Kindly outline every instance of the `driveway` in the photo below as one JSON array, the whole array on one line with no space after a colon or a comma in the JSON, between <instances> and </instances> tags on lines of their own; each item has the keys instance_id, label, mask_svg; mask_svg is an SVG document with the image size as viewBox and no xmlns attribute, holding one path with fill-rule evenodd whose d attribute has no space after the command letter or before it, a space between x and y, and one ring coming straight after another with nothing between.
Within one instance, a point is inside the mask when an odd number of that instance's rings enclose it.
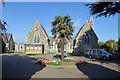
<instances>
[{"instance_id":1,"label":"driveway","mask_svg":"<svg viewBox=\"0 0 120 80\"><path fill-rule=\"evenodd\" d=\"M29 56L16 54L12 54L8 55L9 54L4 54L3 56L2 54L2 58L3 66L2 64L3 70L3 78L29 78L27 79L34 78L91 78L89 79L96 78L94 79L101 78L117 78L118 80L119 73L120 73L118 69L119 69L120 65L117 64L120 64L116 61L107 61L96 59L89 59L84 57L80 57L65 55L73 58L75 58L82 59L87 61L88 62L85 66L81 66L81 64L77 64L76 66L72 67L46 67L39 65L38 65L33 62L37 60L37 58L44 57L49 59L52 58L59 57L60 54L51 54L47 55L33 56Z\"/></svg>"}]
</instances>

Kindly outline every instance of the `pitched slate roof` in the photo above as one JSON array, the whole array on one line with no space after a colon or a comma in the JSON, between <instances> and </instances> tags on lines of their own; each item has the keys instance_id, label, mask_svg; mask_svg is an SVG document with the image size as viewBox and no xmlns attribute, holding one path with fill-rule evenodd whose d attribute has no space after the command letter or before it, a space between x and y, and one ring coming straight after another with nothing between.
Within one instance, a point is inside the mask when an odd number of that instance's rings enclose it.
<instances>
[{"instance_id":1,"label":"pitched slate roof","mask_svg":"<svg viewBox=\"0 0 120 80\"><path fill-rule=\"evenodd\" d=\"M1 33L0 37L2 38L5 43L9 41L12 34L13 33Z\"/></svg>"},{"instance_id":2,"label":"pitched slate roof","mask_svg":"<svg viewBox=\"0 0 120 80\"><path fill-rule=\"evenodd\" d=\"M50 42L50 46L53 46L53 42L56 40L52 37L49 37ZM73 36L71 40L70 38L70 45L74 45L75 36L74 38Z\"/></svg>"},{"instance_id":3,"label":"pitched slate roof","mask_svg":"<svg viewBox=\"0 0 120 80\"><path fill-rule=\"evenodd\" d=\"M70 45L73 46L74 44L75 37L72 37L72 39L70 39Z\"/></svg>"},{"instance_id":4,"label":"pitched slate roof","mask_svg":"<svg viewBox=\"0 0 120 80\"><path fill-rule=\"evenodd\" d=\"M36 22L37 24L38 22L44 31L47 37L48 37L48 35L44 28L40 23L38 20L38 18Z\"/></svg>"},{"instance_id":5,"label":"pitched slate roof","mask_svg":"<svg viewBox=\"0 0 120 80\"><path fill-rule=\"evenodd\" d=\"M93 29L89 24L88 19L86 22L80 29L75 37L76 39L79 33L80 33L82 29L85 25L89 25L91 30L93 31L93 33L97 39L98 39L98 38Z\"/></svg>"},{"instance_id":6,"label":"pitched slate roof","mask_svg":"<svg viewBox=\"0 0 120 80\"><path fill-rule=\"evenodd\" d=\"M53 46L53 42L56 40L52 37L49 37L50 42L50 46Z\"/></svg>"},{"instance_id":7,"label":"pitched slate roof","mask_svg":"<svg viewBox=\"0 0 120 80\"><path fill-rule=\"evenodd\" d=\"M82 26L78 32L75 37L76 38L84 26L84 25L88 24L88 19L85 24Z\"/></svg>"}]
</instances>

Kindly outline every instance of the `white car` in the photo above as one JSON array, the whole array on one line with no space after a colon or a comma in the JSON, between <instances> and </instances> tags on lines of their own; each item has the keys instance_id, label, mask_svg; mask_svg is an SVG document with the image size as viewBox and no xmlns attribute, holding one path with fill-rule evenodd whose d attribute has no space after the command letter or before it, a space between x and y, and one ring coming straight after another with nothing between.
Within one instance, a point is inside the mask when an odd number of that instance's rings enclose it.
<instances>
[{"instance_id":1,"label":"white car","mask_svg":"<svg viewBox=\"0 0 120 80\"><path fill-rule=\"evenodd\" d=\"M99 49L90 49L88 52L89 59L90 58L94 57L97 58L101 58L105 60L108 59L112 59L113 57L113 55L109 53L108 54L105 50Z\"/></svg>"}]
</instances>

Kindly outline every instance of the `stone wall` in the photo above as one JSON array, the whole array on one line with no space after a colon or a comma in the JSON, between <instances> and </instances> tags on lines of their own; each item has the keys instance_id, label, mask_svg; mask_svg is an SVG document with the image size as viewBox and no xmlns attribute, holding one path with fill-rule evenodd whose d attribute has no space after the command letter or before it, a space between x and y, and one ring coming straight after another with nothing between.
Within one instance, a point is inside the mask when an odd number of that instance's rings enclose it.
<instances>
[{"instance_id":1,"label":"stone wall","mask_svg":"<svg viewBox=\"0 0 120 80\"><path fill-rule=\"evenodd\" d=\"M49 53L49 47L48 42L48 38L43 28L39 23L40 22L36 22L30 31L26 38L26 44L43 44L44 45L44 49L45 53ZM40 43L34 43L34 39L35 35L39 36L40 37L39 42Z\"/></svg>"},{"instance_id":2,"label":"stone wall","mask_svg":"<svg viewBox=\"0 0 120 80\"><path fill-rule=\"evenodd\" d=\"M90 26L88 22L86 22L82 28L80 30L78 34L79 35L77 35L75 40L76 40L75 46L73 52L76 53L87 53L89 49L93 48L95 48L93 49L98 48L98 39L95 33L94 32L94 31ZM85 44L85 37L88 38L89 36L89 44Z\"/></svg>"},{"instance_id":3,"label":"stone wall","mask_svg":"<svg viewBox=\"0 0 120 80\"><path fill-rule=\"evenodd\" d=\"M20 52L24 52L24 43L15 43L15 51ZM21 47L22 45L22 49Z\"/></svg>"}]
</instances>

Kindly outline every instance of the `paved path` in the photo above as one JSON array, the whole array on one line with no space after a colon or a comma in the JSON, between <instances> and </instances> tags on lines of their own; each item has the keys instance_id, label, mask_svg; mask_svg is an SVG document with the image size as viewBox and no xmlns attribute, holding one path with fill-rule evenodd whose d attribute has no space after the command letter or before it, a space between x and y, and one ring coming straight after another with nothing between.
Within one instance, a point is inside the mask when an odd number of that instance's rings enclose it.
<instances>
[{"instance_id":1,"label":"paved path","mask_svg":"<svg viewBox=\"0 0 120 80\"><path fill-rule=\"evenodd\" d=\"M83 66L80 65L82 64L77 64L76 67L46 67L35 64L34 61L38 60L36 59L40 57L51 58L55 58L52 56L60 55L58 54L43 55L37 56L30 56L14 54L9 54L11 55L6 54L4 55L2 55L3 63L3 78L29 78L27 79L34 78L114 78L118 77L119 72L118 69L118 65L116 61L105 61L97 59L90 59L83 57L78 57L66 55L67 56L77 58L83 59L87 61L88 63L87 65Z\"/></svg>"}]
</instances>

